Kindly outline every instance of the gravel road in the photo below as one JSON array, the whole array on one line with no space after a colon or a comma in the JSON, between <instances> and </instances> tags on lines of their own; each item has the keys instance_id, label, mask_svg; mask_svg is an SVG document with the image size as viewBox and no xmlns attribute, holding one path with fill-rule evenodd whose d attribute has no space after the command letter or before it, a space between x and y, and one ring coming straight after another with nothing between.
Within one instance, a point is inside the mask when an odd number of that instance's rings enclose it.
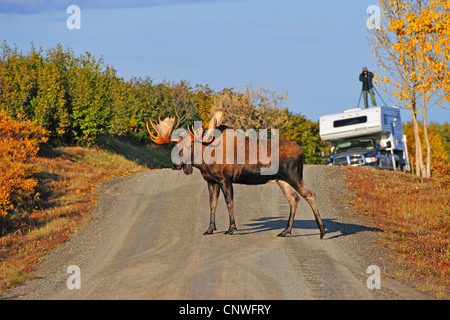
<instances>
[{"instance_id":1,"label":"gravel road","mask_svg":"<svg viewBox=\"0 0 450 320\"><path fill-rule=\"evenodd\" d=\"M363 218L351 216L344 203L346 192L342 169L323 166L305 166L305 183L315 192L321 216L327 230L326 236L321 241L311 208L303 199L298 207L292 234L284 238L275 237L285 227L290 207L277 184L254 186L235 185L235 213L238 230L234 235L223 235L228 228L228 215L223 195L220 195L216 216L217 231L212 235L203 235L209 224L209 204L207 186L196 168L193 175L187 176L180 171L165 170L151 171L124 178L116 178L103 183L108 186L101 190L102 196L91 220L69 241L54 249L42 262L36 273L36 278L4 294L2 299L428 299L429 297L417 292L407 285L385 277L383 272L390 269L385 252L374 244L377 238L377 231L367 225ZM366 273L369 265L378 265L381 271L381 289L369 289L366 282L371 274ZM66 284L68 277L67 266L79 265L81 289L69 290Z\"/></svg>"}]
</instances>

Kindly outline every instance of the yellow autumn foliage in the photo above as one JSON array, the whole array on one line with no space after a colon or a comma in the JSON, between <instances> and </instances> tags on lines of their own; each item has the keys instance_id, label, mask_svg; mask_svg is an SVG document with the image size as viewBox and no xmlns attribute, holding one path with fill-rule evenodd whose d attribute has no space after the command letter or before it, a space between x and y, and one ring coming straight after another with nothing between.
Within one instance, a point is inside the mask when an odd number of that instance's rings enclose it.
<instances>
[{"instance_id":1,"label":"yellow autumn foliage","mask_svg":"<svg viewBox=\"0 0 450 320\"><path fill-rule=\"evenodd\" d=\"M381 69L388 71L389 77L384 76L381 81L388 86L393 86L391 94L399 100L399 105L410 110L413 120L414 134L411 140L418 147L413 149L411 155L416 158L416 173L421 176L430 177L431 161L433 149L428 134L427 111L434 106L443 106L443 103L450 101L450 73L448 61L450 60L450 8L449 1L441 0L429 0L425 1L411 0L380 0L379 3L383 16L381 28L371 32L370 42ZM420 139L417 116L421 113L423 120L424 142ZM423 160L422 142L426 145L426 167Z\"/></svg>"}]
</instances>

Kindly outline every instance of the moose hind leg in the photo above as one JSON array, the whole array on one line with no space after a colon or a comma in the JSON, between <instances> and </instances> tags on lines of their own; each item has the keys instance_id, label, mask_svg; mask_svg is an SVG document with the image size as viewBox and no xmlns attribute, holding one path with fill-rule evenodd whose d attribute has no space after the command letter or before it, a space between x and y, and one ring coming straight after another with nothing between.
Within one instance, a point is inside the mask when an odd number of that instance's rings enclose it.
<instances>
[{"instance_id":1,"label":"moose hind leg","mask_svg":"<svg viewBox=\"0 0 450 320\"><path fill-rule=\"evenodd\" d=\"M277 182L283 193L290 205L290 210L288 222L286 228L279 234L277 235L280 237L284 237L288 234L290 234L293 226L293 223L297 207L300 200L300 198L294 188L291 187L287 182L280 180L277 181Z\"/></svg>"},{"instance_id":2,"label":"moose hind leg","mask_svg":"<svg viewBox=\"0 0 450 320\"><path fill-rule=\"evenodd\" d=\"M316 201L315 194L309 189L308 188L304 182L303 178L299 185L299 193L308 203L311 207L313 211L317 225L320 231L320 238L321 240L324 236L326 232L319 213Z\"/></svg>"},{"instance_id":3,"label":"moose hind leg","mask_svg":"<svg viewBox=\"0 0 450 320\"><path fill-rule=\"evenodd\" d=\"M224 195L228 210L229 214L230 224L228 231L224 233L227 234L232 235L237 229L234 216L234 208L233 191L233 187L231 181L226 181L220 185L220 187Z\"/></svg>"},{"instance_id":4,"label":"moose hind leg","mask_svg":"<svg viewBox=\"0 0 450 320\"><path fill-rule=\"evenodd\" d=\"M315 195L306 185L302 179L297 185L296 188L297 192L306 200L312 209L314 214L317 225L320 231L320 238L321 240L324 236L326 232L319 213L316 201Z\"/></svg>"}]
</instances>

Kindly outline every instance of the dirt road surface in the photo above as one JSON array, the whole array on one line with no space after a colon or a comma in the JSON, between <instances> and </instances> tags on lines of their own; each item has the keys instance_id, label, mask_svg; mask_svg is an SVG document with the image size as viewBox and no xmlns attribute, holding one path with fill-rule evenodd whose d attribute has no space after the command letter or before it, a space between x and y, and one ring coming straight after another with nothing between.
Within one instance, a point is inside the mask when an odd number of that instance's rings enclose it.
<instances>
[{"instance_id":1,"label":"dirt road surface","mask_svg":"<svg viewBox=\"0 0 450 320\"><path fill-rule=\"evenodd\" d=\"M305 182L316 194L320 213L327 230L326 236L320 241L312 210L303 199L298 207L292 234L284 238L275 237L285 227L290 207L277 184L254 186L235 185L235 213L238 230L234 235L223 235L228 228L228 215L224 199L221 193L216 216L217 231L212 235L203 235L209 224L209 204L207 186L196 168L193 175L187 176L182 171L162 170L145 172L131 177L110 180L106 188L102 186L102 196L91 220L69 241L55 249L44 259L36 273L36 278L4 294L3 299L427 299L428 297L417 292L409 285L384 277L384 271L390 268L384 251L374 244L378 236L377 230L367 226L364 221L349 214L342 200L346 193L342 169L323 166L305 166ZM66 270L71 264L79 267L81 289L68 289L66 282L70 275ZM380 289L368 289L367 282L372 273L365 273L370 265L376 265L381 269Z\"/></svg>"}]
</instances>

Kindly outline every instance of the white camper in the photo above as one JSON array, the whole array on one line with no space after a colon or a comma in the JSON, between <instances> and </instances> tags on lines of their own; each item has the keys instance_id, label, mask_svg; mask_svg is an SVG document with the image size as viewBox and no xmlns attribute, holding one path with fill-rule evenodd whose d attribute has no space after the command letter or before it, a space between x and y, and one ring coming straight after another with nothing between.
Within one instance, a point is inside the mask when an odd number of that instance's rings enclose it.
<instances>
[{"instance_id":1,"label":"white camper","mask_svg":"<svg viewBox=\"0 0 450 320\"><path fill-rule=\"evenodd\" d=\"M406 145L406 138L403 134L402 125L400 115L400 109L396 107L375 107L367 109L352 109L339 113L321 116L319 120L320 134L321 140L330 141L332 145L332 153L327 163L331 165L363 165L372 166L382 169L391 169L395 170L400 169L409 170L409 163Z\"/></svg>"}]
</instances>

